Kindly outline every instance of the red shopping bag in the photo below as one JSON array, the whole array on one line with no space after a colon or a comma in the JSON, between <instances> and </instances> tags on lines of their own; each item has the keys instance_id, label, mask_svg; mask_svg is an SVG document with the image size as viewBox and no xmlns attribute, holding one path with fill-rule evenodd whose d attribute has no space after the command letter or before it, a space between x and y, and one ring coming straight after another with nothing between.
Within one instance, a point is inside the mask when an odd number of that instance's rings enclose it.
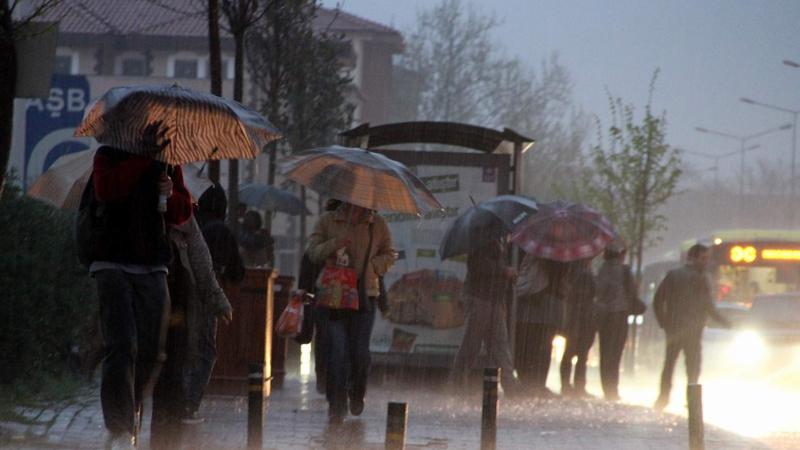
<instances>
[{"instance_id":1,"label":"red shopping bag","mask_svg":"<svg viewBox=\"0 0 800 450\"><path fill-rule=\"evenodd\" d=\"M328 264L324 268L319 278L317 293L317 306L332 309L342 309L359 310L359 299L357 283L357 274L354 269L347 267L343 267L332 264Z\"/></svg>"},{"instance_id":2,"label":"red shopping bag","mask_svg":"<svg viewBox=\"0 0 800 450\"><path fill-rule=\"evenodd\" d=\"M276 333L282 337L292 338L298 335L302 331L303 317L303 297L301 293L295 293L284 310L279 317L276 327Z\"/></svg>"}]
</instances>

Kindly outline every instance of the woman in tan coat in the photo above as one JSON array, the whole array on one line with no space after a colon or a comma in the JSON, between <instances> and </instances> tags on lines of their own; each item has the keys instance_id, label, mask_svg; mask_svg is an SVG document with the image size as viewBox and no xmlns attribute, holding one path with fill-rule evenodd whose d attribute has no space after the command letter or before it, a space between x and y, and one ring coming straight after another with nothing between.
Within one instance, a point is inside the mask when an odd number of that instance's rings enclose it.
<instances>
[{"instance_id":1,"label":"woman in tan coat","mask_svg":"<svg viewBox=\"0 0 800 450\"><path fill-rule=\"evenodd\" d=\"M329 418L332 423L341 423L347 412L349 398L349 410L354 415L360 415L363 410L370 359L369 344L374 321L375 302L380 294L379 278L385 274L395 261L390 232L384 219L373 211L347 203L343 203L335 210L323 214L314 228L307 252L313 263L322 264L338 255L345 258L358 275L359 293L359 310L337 309L322 310L321 314L327 314L327 369L326 396L329 403Z\"/></svg>"}]
</instances>

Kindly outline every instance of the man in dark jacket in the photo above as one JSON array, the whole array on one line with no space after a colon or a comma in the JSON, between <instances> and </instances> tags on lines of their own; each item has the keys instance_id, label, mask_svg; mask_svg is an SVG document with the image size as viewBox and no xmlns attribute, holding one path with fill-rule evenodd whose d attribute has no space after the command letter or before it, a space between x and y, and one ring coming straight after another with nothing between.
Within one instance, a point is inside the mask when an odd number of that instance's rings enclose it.
<instances>
[{"instance_id":1,"label":"man in dark jacket","mask_svg":"<svg viewBox=\"0 0 800 450\"><path fill-rule=\"evenodd\" d=\"M164 225L181 224L191 217L191 197L184 184L180 167L168 168L162 163L103 145L96 153L89 188L94 190L94 212L91 248L88 252L89 269L96 282L100 307L101 327L105 352L101 390L101 401L110 448L133 448L140 423L143 397L146 388L154 379L165 356L163 346L169 302L166 279L167 267L172 257ZM167 198L166 211L159 211L159 195Z\"/></svg>"},{"instance_id":2,"label":"man in dark jacket","mask_svg":"<svg viewBox=\"0 0 800 450\"><path fill-rule=\"evenodd\" d=\"M730 322L717 311L713 303L708 279L705 270L710 258L710 248L700 244L696 244L688 250L686 266L671 270L660 284L655 294L653 306L659 326L665 331L667 341L664 365L661 377L660 393L655 405L656 409L663 410L669 402L674 367L680 352L684 352L688 384L696 384L699 378L701 365L701 343L704 327L709 316L729 328Z\"/></svg>"}]
</instances>

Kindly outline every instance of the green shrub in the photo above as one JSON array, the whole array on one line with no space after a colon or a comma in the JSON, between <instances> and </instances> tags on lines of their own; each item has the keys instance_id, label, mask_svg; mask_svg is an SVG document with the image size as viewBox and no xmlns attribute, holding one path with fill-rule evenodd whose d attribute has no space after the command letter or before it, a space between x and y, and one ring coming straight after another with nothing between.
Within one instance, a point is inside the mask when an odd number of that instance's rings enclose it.
<instances>
[{"instance_id":1,"label":"green shrub","mask_svg":"<svg viewBox=\"0 0 800 450\"><path fill-rule=\"evenodd\" d=\"M0 367L0 383L22 387L35 393L49 379L60 378L71 371L71 362L78 350L86 347L88 334L96 317L97 301L93 283L86 270L78 262L73 233L75 213L57 209L23 195L15 185L8 184L0 199L0 309L0 353L2 360Z\"/></svg>"}]
</instances>

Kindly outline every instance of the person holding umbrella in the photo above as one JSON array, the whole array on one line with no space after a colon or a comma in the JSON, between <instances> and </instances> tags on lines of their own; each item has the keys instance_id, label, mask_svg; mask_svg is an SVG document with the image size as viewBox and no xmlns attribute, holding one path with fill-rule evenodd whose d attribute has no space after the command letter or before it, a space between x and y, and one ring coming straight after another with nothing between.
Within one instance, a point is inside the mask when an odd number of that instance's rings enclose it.
<instances>
[{"instance_id":1,"label":"person holding umbrella","mask_svg":"<svg viewBox=\"0 0 800 450\"><path fill-rule=\"evenodd\" d=\"M481 203L469 209L455 221L442 240L440 251L442 259L467 253L467 270L464 286L464 297L467 308L467 320L462 343L455 357L450 378L451 384L464 385L468 370L475 367L482 346L484 346L493 366L501 368L502 386L507 393L515 392L517 386L508 335L507 322L507 301L511 285L517 275L516 269L508 265L507 248L509 231L517 224L538 210L534 200L519 196L503 195Z\"/></svg>"},{"instance_id":2,"label":"person holding umbrella","mask_svg":"<svg viewBox=\"0 0 800 450\"><path fill-rule=\"evenodd\" d=\"M522 382L529 387L534 395L549 396L555 395L546 388L546 380L551 360L552 342L557 330L563 323L563 303L568 291L569 284L567 278L569 263L598 255L616 235L607 219L587 206L560 201L541 205L538 213L525 221L512 235L512 241L521 247L527 254L523 260L517 287L518 310L517 315L515 362Z\"/></svg>"},{"instance_id":3,"label":"person holding umbrella","mask_svg":"<svg viewBox=\"0 0 800 450\"><path fill-rule=\"evenodd\" d=\"M383 276L395 262L390 231L384 219L372 210L344 202L336 210L323 213L311 234L307 253L312 263L323 264L334 258L357 275L358 297L355 306L330 303L326 305L321 303L326 295L318 293L317 306L322 309L321 313L327 317L326 336L326 396L329 403L329 419L332 424L341 424L348 410L348 399L350 413L357 416L363 412L370 361L369 343L375 318L375 302L380 293L378 277Z\"/></svg>"},{"instance_id":4,"label":"person holding umbrella","mask_svg":"<svg viewBox=\"0 0 800 450\"><path fill-rule=\"evenodd\" d=\"M591 257L571 263L569 274L569 289L566 297L565 346L560 365L561 389L562 395L586 396L586 373L588 354L594 342L595 329L593 313L593 304L596 288L594 277L591 270ZM572 382L573 358L577 358Z\"/></svg>"}]
</instances>

